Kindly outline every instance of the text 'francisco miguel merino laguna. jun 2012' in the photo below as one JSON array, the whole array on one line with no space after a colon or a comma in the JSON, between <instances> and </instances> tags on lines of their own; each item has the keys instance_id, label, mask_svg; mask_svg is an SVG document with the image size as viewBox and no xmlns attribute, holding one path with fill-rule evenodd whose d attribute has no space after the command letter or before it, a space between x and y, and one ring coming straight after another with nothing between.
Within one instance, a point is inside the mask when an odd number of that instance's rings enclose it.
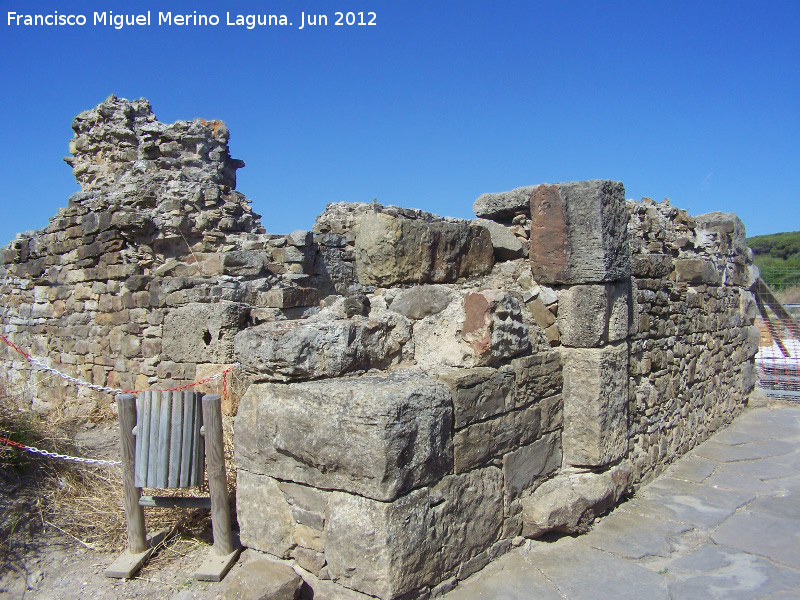
<instances>
[{"instance_id":1,"label":"text 'francisco miguel merino laguna. jun 2012'","mask_svg":"<svg viewBox=\"0 0 800 600\"><path fill-rule=\"evenodd\" d=\"M90 20L85 14L60 14L56 11L46 14L30 14L7 11L7 26L32 27L91 26L104 26L118 29L134 26L145 27L153 25L158 26L198 27L223 25L244 27L250 29L267 26L295 26L299 29L317 26L373 26L377 24L377 16L375 12L335 12L330 15L301 13L297 19L293 19L283 14L237 14L226 12L223 20L218 14L198 14L196 10L189 14L179 14L171 12L158 12L156 16L150 11L139 14L115 14L111 11L94 12Z\"/></svg>"}]
</instances>

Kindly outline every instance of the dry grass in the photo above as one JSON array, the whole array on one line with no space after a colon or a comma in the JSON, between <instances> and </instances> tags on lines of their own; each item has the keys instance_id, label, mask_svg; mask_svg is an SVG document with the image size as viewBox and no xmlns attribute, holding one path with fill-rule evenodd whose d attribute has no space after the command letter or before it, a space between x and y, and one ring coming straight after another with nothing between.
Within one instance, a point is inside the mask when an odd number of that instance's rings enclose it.
<instances>
[{"instance_id":1,"label":"dry grass","mask_svg":"<svg viewBox=\"0 0 800 600\"><path fill-rule=\"evenodd\" d=\"M23 507L27 508L32 518L37 522L26 529L30 540L17 539L18 544L38 546L35 536L57 530L87 547L98 550L117 547L120 534L125 532L124 515L120 515L118 507L121 502L121 481L118 467L109 466L91 466L40 456L0 443L0 472L9 495L4 498L7 513L11 514ZM4 390L0 390L0 435L26 445L53 452L74 456L81 456L73 441L73 434L81 423L76 419L67 419L57 410L45 418L32 411L22 408L23 402ZM11 533L9 520L3 523L0 516L0 535ZM102 414L94 414L89 418L100 422L107 417Z\"/></svg>"},{"instance_id":2,"label":"dry grass","mask_svg":"<svg viewBox=\"0 0 800 600\"><path fill-rule=\"evenodd\" d=\"M122 504L122 488L120 475L114 467L62 467L50 477L40 493L38 507L44 530L48 525L88 548L95 550L117 550L125 546L125 517L120 508Z\"/></svg>"},{"instance_id":3,"label":"dry grass","mask_svg":"<svg viewBox=\"0 0 800 600\"><path fill-rule=\"evenodd\" d=\"M785 289L775 294L779 301L784 304L796 304L800 303L800 286Z\"/></svg>"},{"instance_id":4,"label":"dry grass","mask_svg":"<svg viewBox=\"0 0 800 600\"><path fill-rule=\"evenodd\" d=\"M37 456L0 442L0 551L5 550L10 556L40 546L39 535L57 532L92 550L119 551L127 544L121 473L118 466L94 466ZM46 420L33 412L20 407L23 403L4 390L0 389L0 435L30 446L75 456L82 455L74 442L74 433L88 421L103 422L115 417L107 410L79 420L51 414ZM190 510L152 508L144 510L148 530L176 530L178 541L211 542L210 516L207 509ZM207 489L190 488L177 490L144 490L144 494L190 496L207 495ZM232 446L230 435L226 431L225 440L229 487L235 499L235 473L232 468Z\"/></svg>"}]
</instances>

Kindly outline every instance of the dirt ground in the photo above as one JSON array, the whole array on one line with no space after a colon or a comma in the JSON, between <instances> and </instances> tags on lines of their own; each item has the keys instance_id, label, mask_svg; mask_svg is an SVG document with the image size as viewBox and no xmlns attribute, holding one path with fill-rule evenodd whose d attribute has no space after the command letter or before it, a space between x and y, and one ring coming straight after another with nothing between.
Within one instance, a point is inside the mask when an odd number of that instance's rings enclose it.
<instances>
[{"instance_id":1,"label":"dirt ground","mask_svg":"<svg viewBox=\"0 0 800 600\"><path fill-rule=\"evenodd\" d=\"M106 578L103 573L120 552L87 548L85 544L43 520L37 506L36 492L40 484L35 474L17 478L5 474L2 478L0 496L0 518L3 522L0 540L0 599L31 599L64 600L78 598L110 600L120 598L135 598L144 600L191 599L216 599L221 584L195 581L193 574L210 550L210 534L206 529L208 518L199 511L194 516L194 527L188 519L169 540L162 544L135 578L129 581Z\"/></svg>"},{"instance_id":2,"label":"dirt ground","mask_svg":"<svg viewBox=\"0 0 800 600\"><path fill-rule=\"evenodd\" d=\"M97 534L92 536L92 525L80 538L67 531L71 511L80 512L85 520L86 508L79 505L88 498L77 498L70 507L70 497L54 510L52 505L53 491L76 475L74 470L87 468L80 465L51 467L52 460L19 454L18 461L0 461L0 600L25 599L64 600L78 598L110 600L120 598L135 598L143 600L185 600L192 599L211 600L217 598L223 583L197 582L192 575L211 549L212 537L208 510L175 511L171 514L153 514L165 509L145 509L146 522L173 532L172 536L159 546L135 579L129 581L106 578L103 573L125 547L124 511L116 499L102 503L102 519L98 518ZM80 433L77 437L87 456L116 459L118 455L116 424L100 425ZM116 476L111 467L95 468L98 478ZM111 521L116 521L116 539L108 539L107 530Z\"/></svg>"}]
</instances>

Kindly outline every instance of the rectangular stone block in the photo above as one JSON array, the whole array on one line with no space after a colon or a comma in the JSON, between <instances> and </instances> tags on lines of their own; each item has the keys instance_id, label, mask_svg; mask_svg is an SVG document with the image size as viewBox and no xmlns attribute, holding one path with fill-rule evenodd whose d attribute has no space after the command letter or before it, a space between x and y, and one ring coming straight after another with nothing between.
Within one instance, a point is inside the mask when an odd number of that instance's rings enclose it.
<instances>
[{"instance_id":1,"label":"rectangular stone block","mask_svg":"<svg viewBox=\"0 0 800 600\"><path fill-rule=\"evenodd\" d=\"M390 503L379 502L363 497L337 492L331 494L326 532L327 539L325 552L331 577L344 586L387 600L393 599L423 587L437 584L449 573L455 574L457 568L491 547L499 536L503 519L502 478L499 468L491 467L460 475L449 475L434 487L418 489Z\"/></svg>"},{"instance_id":2,"label":"rectangular stone block","mask_svg":"<svg viewBox=\"0 0 800 600\"><path fill-rule=\"evenodd\" d=\"M455 432L453 441L454 462L455 472L459 473L482 466L506 453L514 450L537 439L541 433L541 410L539 406L533 406L524 409L508 413L490 420L473 424L461 430Z\"/></svg>"},{"instance_id":3,"label":"rectangular stone block","mask_svg":"<svg viewBox=\"0 0 800 600\"><path fill-rule=\"evenodd\" d=\"M328 494L314 488L289 482L280 482L278 486L294 509L299 509L324 520L324 517L327 506ZM299 518L297 522L302 522Z\"/></svg>"},{"instance_id":4,"label":"rectangular stone block","mask_svg":"<svg viewBox=\"0 0 800 600\"><path fill-rule=\"evenodd\" d=\"M238 469L237 474L236 508L242 546L248 547L267 552L282 558L288 557L295 544L293 538L294 522L290 505L278 487L278 482L270 477L249 472L243 469Z\"/></svg>"},{"instance_id":5,"label":"rectangular stone block","mask_svg":"<svg viewBox=\"0 0 800 600\"><path fill-rule=\"evenodd\" d=\"M673 260L671 256L663 254L648 254L644 255L631 256L631 273L634 277L651 278L663 277L669 274L673 268Z\"/></svg>"},{"instance_id":6,"label":"rectangular stone block","mask_svg":"<svg viewBox=\"0 0 800 600\"><path fill-rule=\"evenodd\" d=\"M407 319L393 314L384 319L370 319L359 316L348 319L337 319L311 322L299 319L265 323L245 329L236 336L234 341L235 353L243 367L254 376L256 381L265 380L281 381L340 376L348 372L380 367L384 367L401 354L403 345L410 338L411 332Z\"/></svg>"},{"instance_id":7,"label":"rectangular stone block","mask_svg":"<svg viewBox=\"0 0 800 600\"><path fill-rule=\"evenodd\" d=\"M541 409L541 427L543 432L549 432L554 431L563 427L563 398L561 394L549 397L542 400L539 405Z\"/></svg>"},{"instance_id":8,"label":"rectangular stone block","mask_svg":"<svg viewBox=\"0 0 800 600\"><path fill-rule=\"evenodd\" d=\"M512 360L511 365L514 371L516 388L515 403L515 408L521 408L532 404L546 397L561 393L563 384L561 355L553 351L530 355Z\"/></svg>"},{"instance_id":9,"label":"rectangular stone block","mask_svg":"<svg viewBox=\"0 0 800 600\"><path fill-rule=\"evenodd\" d=\"M677 282L686 282L692 284L699 284L718 285L721 280L721 274L713 262L703 259L675 259L674 264Z\"/></svg>"},{"instance_id":10,"label":"rectangular stone block","mask_svg":"<svg viewBox=\"0 0 800 600\"><path fill-rule=\"evenodd\" d=\"M561 468L562 460L561 437L559 432L555 432L546 435L534 442L504 456L503 461L504 488L506 506L526 492L532 491L547 477Z\"/></svg>"},{"instance_id":11,"label":"rectangular stone block","mask_svg":"<svg viewBox=\"0 0 800 600\"><path fill-rule=\"evenodd\" d=\"M460 429L470 424L513 409L514 405L514 373L485 367L480 367L471 369L450 369L437 373L437 378L447 385L450 390L454 409L454 425L456 429Z\"/></svg>"},{"instance_id":12,"label":"rectangular stone block","mask_svg":"<svg viewBox=\"0 0 800 600\"><path fill-rule=\"evenodd\" d=\"M490 559L488 552L484 551L474 557L461 565L458 571L457 579L462 580L466 579L484 568L489 563Z\"/></svg>"},{"instance_id":13,"label":"rectangular stone block","mask_svg":"<svg viewBox=\"0 0 800 600\"><path fill-rule=\"evenodd\" d=\"M357 230L355 245L356 270L360 284L388 286L398 283L442 283L454 281L459 278L484 274L491 270L494 258L494 250L488 229L464 222L412 219L381 213L369 213L363 216Z\"/></svg>"},{"instance_id":14,"label":"rectangular stone block","mask_svg":"<svg viewBox=\"0 0 800 600\"><path fill-rule=\"evenodd\" d=\"M544 304L541 298L537 297L535 299L526 303L526 306L539 326L543 329L547 329L556 322L556 318L552 311Z\"/></svg>"},{"instance_id":15,"label":"rectangular stone block","mask_svg":"<svg viewBox=\"0 0 800 600\"><path fill-rule=\"evenodd\" d=\"M315 288L286 287L288 288L276 288L259 295L259 301L263 307L270 308L288 308L304 306L315 306L319 304L319 291Z\"/></svg>"},{"instance_id":16,"label":"rectangular stone block","mask_svg":"<svg viewBox=\"0 0 800 600\"><path fill-rule=\"evenodd\" d=\"M266 266L267 258L265 252L254 250L235 250L226 252L222 256L221 266L222 266L222 274L234 276L256 276L263 272Z\"/></svg>"},{"instance_id":17,"label":"rectangular stone block","mask_svg":"<svg viewBox=\"0 0 800 600\"><path fill-rule=\"evenodd\" d=\"M473 211L479 218L510 221L518 214L529 215L531 195L538 186L527 186L504 192L482 194L473 204Z\"/></svg>"},{"instance_id":18,"label":"rectangular stone block","mask_svg":"<svg viewBox=\"0 0 800 600\"><path fill-rule=\"evenodd\" d=\"M94 275L100 275L96 277L91 277L87 276L88 279L125 279L138 273L139 267L133 264L123 264L119 265L111 265L104 269L87 269L87 271L99 271Z\"/></svg>"},{"instance_id":19,"label":"rectangular stone block","mask_svg":"<svg viewBox=\"0 0 800 600\"><path fill-rule=\"evenodd\" d=\"M215 363L234 363L234 337L244 325L249 312L249 306L241 303L228 302L216 304L192 303L171 309L164 318L162 347L163 358L176 362Z\"/></svg>"},{"instance_id":20,"label":"rectangular stone block","mask_svg":"<svg viewBox=\"0 0 800 600\"><path fill-rule=\"evenodd\" d=\"M604 466L625 455L627 451L628 377L628 346L625 342L600 348L584 349L564 348L561 353L564 364L564 419L563 442L564 459L567 464L578 466Z\"/></svg>"},{"instance_id":21,"label":"rectangular stone block","mask_svg":"<svg viewBox=\"0 0 800 600\"><path fill-rule=\"evenodd\" d=\"M289 384L256 384L251 386L241 401L236 421L234 442L236 465L249 471L325 489L339 489L383 501L389 501L410 490L436 481L453 468L451 395L444 385L419 373L396 371L386 374Z\"/></svg>"},{"instance_id":22,"label":"rectangular stone block","mask_svg":"<svg viewBox=\"0 0 800 600\"><path fill-rule=\"evenodd\" d=\"M301 263L309 259L304 251L293 246L285 246L285 247L273 249L272 254L273 260L280 263Z\"/></svg>"},{"instance_id":23,"label":"rectangular stone block","mask_svg":"<svg viewBox=\"0 0 800 600\"><path fill-rule=\"evenodd\" d=\"M561 337L561 345L573 347L595 347L605 343L619 341L627 337L631 318L631 305L630 280L619 281L619 282L603 284L590 284L567 286L558 289L558 315L557 322Z\"/></svg>"},{"instance_id":24,"label":"rectangular stone block","mask_svg":"<svg viewBox=\"0 0 800 600\"><path fill-rule=\"evenodd\" d=\"M598 283L623 279L630 275L630 251L627 234L628 215L622 183L602 180L539 185L535 188L531 196L530 258L533 275L536 282L552 284Z\"/></svg>"}]
</instances>

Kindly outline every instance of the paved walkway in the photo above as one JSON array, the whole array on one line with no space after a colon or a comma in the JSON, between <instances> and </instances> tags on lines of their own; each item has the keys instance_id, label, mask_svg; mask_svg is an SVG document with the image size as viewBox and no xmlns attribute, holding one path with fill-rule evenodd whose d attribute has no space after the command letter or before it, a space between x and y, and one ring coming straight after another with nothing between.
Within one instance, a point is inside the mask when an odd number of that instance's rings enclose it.
<instances>
[{"instance_id":1,"label":"paved walkway","mask_svg":"<svg viewBox=\"0 0 800 600\"><path fill-rule=\"evenodd\" d=\"M445 600L473 600L478 598L499 600L702 599L800 599L800 406L749 409L731 425L705 442L604 519L585 536L563 538L553 543L530 541L518 551L507 554L445 596Z\"/></svg>"}]
</instances>

